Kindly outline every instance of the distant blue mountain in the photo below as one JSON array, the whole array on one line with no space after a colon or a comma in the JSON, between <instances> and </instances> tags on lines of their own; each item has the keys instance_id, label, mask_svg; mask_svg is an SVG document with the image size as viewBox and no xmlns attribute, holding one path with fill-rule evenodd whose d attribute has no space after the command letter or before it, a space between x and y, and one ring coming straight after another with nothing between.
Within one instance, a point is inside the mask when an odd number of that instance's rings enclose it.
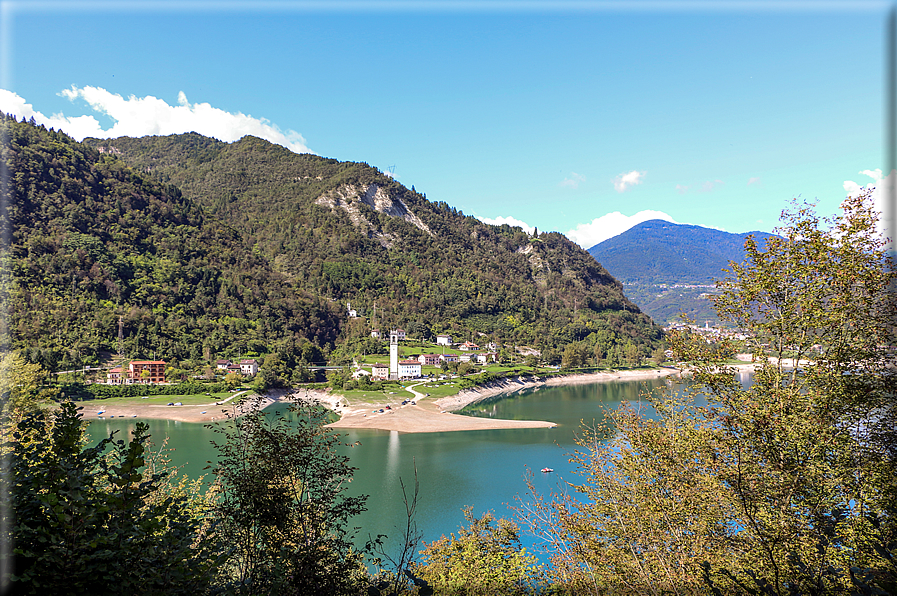
<instances>
[{"instance_id":1,"label":"distant blue mountain","mask_svg":"<svg viewBox=\"0 0 897 596\"><path fill-rule=\"evenodd\" d=\"M661 220L651 220L637 225L623 233L600 243L588 250L615 278L624 283L624 294L656 322L663 325L680 319L681 313L698 322L720 323L712 302L706 298L716 292L707 286L724 277L723 269L732 261L741 262L744 258L743 244L749 235L753 235L762 248L770 234L762 232L735 234L694 225L676 224ZM690 288L681 286L705 286Z\"/></svg>"},{"instance_id":2,"label":"distant blue mountain","mask_svg":"<svg viewBox=\"0 0 897 596\"><path fill-rule=\"evenodd\" d=\"M676 224L661 220L650 220L635 226L619 235L599 243L588 250L611 274L623 283L638 284L709 284L725 275L722 271L730 261L740 262L744 259L743 245L748 236L753 235L761 247L772 234L758 231L736 234L694 225Z\"/></svg>"}]
</instances>

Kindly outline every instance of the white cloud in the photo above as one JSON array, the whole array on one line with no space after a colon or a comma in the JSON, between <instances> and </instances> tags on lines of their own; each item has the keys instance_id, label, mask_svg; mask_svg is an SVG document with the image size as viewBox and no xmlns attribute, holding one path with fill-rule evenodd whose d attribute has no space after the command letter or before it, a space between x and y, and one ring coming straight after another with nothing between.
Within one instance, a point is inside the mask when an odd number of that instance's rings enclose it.
<instances>
[{"instance_id":1,"label":"white cloud","mask_svg":"<svg viewBox=\"0 0 897 596\"><path fill-rule=\"evenodd\" d=\"M478 219L486 224L500 226L504 224L507 224L513 227L520 227L529 234L534 233L534 227L524 222L513 217L508 217L500 216L494 219L477 216Z\"/></svg>"},{"instance_id":2,"label":"white cloud","mask_svg":"<svg viewBox=\"0 0 897 596\"><path fill-rule=\"evenodd\" d=\"M897 178L897 172L893 171L887 176L883 178L881 169L862 170L859 174L870 177L873 181L864 186L854 181L845 181L842 186L849 196L854 196L873 186L871 196L874 207L881 215L878 226L879 233L894 240L897 235L897 230L888 230L888 223L893 221L895 206L890 204L890 200L895 196L895 178Z\"/></svg>"},{"instance_id":3,"label":"white cloud","mask_svg":"<svg viewBox=\"0 0 897 596\"><path fill-rule=\"evenodd\" d=\"M702 185L700 189L701 192L711 192L717 186L721 186L725 183L721 180L717 179L713 181L705 181Z\"/></svg>"},{"instance_id":4,"label":"white cloud","mask_svg":"<svg viewBox=\"0 0 897 596\"><path fill-rule=\"evenodd\" d=\"M643 178L646 174L646 172L641 172L634 170L627 173L620 174L613 179L613 184L616 191L620 193L624 192L631 186L637 185L641 183Z\"/></svg>"},{"instance_id":5,"label":"white cloud","mask_svg":"<svg viewBox=\"0 0 897 596\"><path fill-rule=\"evenodd\" d=\"M747 186L751 186L757 184L759 185L761 183L761 179L758 177L750 177L747 183Z\"/></svg>"},{"instance_id":6,"label":"white cloud","mask_svg":"<svg viewBox=\"0 0 897 596\"><path fill-rule=\"evenodd\" d=\"M230 113L205 103L190 104L183 92L178 92L178 105L170 105L163 100L152 96L138 98L132 95L126 98L97 87L86 86L82 88L73 87L60 92L61 96L73 101L80 99L85 101L95 112L106 115L115 122L111 128L105 130L93 116L67 117L61 114L47 116L37 111L16 93L0 89L0 110L18 117L33 118L39 124L61 130L79 141L86 137L111 138L122 136L138 137L149 135L164 135L194 132L228 142L236 141L247 135L253 135L283 146L297 153L310 153L300 133L290 130L284 132L264 118L257 118L239 113Z\"/></svg>"},{"instance_id":7,"label":"white cloud","mask_svg":"<svg viewBox=\"0 0 897 596\"><path fill-rule=\"evenodd\" d=\"M585 176L583 176L574 172L571 172L570 176L564 179L559 186L572 188L574 189L578 188L580 182L582 182L586 180Z\"/></svg>"},{"instance_id":8,"label":"white cloud","mask_svg":"<svg viewBox=\"0 0 897 596\"><path fill-rule=\"evenodd\" d=\"M672 216L660 211L645 210L628 217L618 212L612 212L593 220L589 223L580 224L574 229L566 233L567 237L578 244L583 248L587 249L601 242L617 235L644 221L659 219L676 223Z\"/></svg>"},{"instance_id":9,"label":"white cloud","mask_svg":"<svg viewBox=\"0 0 897 596\"><path fill-rule=\"evenodd\" d=\"M675 188L678 194L683 194L688 190L689 186L688 185L684 185L676 184Z\"/></svg>"}]
</instances>

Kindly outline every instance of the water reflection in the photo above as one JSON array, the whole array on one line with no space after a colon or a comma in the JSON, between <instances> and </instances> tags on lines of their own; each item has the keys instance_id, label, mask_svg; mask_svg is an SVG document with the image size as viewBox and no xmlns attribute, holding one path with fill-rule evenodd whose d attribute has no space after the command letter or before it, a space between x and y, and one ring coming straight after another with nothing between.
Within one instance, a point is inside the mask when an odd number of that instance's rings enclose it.
<instances>
[{"instance_id":1,"label":"water reflection","mask_svg":"<svg viewBox=\"0 0 897 596\"><path fill-rule=\"evenodd\" d=\"M667 385L664 379L637 382L618 382L525 390L503 399L471 407L465 412L471 415L515 419L549 420L558 424L556 428L519 429L409 434L371 430L350 430L342 436L345 443L361 442L359 446L342 448L357 469L348 493L370 495L367 512L352 521L361 529L361 536L384 534L398 537L405 523L405 510L400 481L412 491L416 466L420 489L418 524L428 542L455 531L463 520L462 508L472 504L476 515L490 510L501 516L511 516L507 506L526 491L524 477L528 470L534 472L536 487L544 491L563 486L562 479L575 481L574 467L567 455L575 449L575 437L582 424L606 426L605 411L615 409L623 400L644 406L648 416L652 413L645 396L650 392ZM189 477L201 477L208 461L215 462L217 455L209 441L217 436L201 424L149 420L150 431L157 443L168 436L172 460ZM96 442L113 429L132 430L135 420L91 421L89 433ZM265 411L277 412L287 408L282 403ZM554 468L552 475L538 473L544 467Z\"/></svg>"}]
</instances>

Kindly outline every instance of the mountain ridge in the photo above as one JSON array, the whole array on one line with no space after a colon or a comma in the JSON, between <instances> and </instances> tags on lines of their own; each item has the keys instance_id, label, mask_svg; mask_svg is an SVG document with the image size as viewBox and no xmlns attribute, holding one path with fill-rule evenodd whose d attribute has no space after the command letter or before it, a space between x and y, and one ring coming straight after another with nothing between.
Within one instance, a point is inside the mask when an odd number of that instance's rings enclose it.
<instances>
[{"instance_id":1,"label":"mountain ridge","mask_svg":"<svg viewBox=\"0 0 897 596\"><path fill-rule=\"evenodd\" d=\"M618 279L625 283L711 283L721 276L723 268L732 260L739 262L743 259L743 245L749 235L761 242L774 234L759 231L733 233L697 225L672 223L664 220L647 220L614 237L597 244L587 251Z\"/></svg>"},{"instance_id":2,"label":"mountain ridge","mask_svg":"<svg viewBox=\"0 0 897 596\"><path fill-rule=\"evenodd\" d=\"M56 364L95 363L99 353L116 351L117 317L125 319L125 356L153 356L196 363L211 357L277 351L288 365L323 357L344 361L370 347L369 327L403 326L422 338L442 331L473 339L484 333L500 341L558 349L572 342L603 342L612 347L633 344L645 356L660 339L660 329L622 294L622 285L584 251L557 232L532 237L512 226L491 226L404 186L367 164L299 154L251 136L229 144L192 133L165 137L73 140L62 133L4 116L3 157L12 175L12 205L3 224L15 230L8 254L13 260L12 346L54 370ZM350 319L342 308L348 301L368 319Z\"/></svg>"},{"instance_id":3,"label":"mountain ridge","mask_svg":"<svg viewBox=\"0 0 897 596\"><path fill-rule=\"evenodd\" d=\"M718 317L709 298L715 291L715 282L726 275L724 270L730 261L741 262L744 257L743 245L748 237L752 236L761 244L774 234L758 231L737 234L691 224L677 224L662 220L651 220L641 223L618 235L595 245L587 251L625 285L624 290L627 296L658 323L663 324L678 320L683 313L691 319L719 323Z\"/></svg>"}]
</instances>

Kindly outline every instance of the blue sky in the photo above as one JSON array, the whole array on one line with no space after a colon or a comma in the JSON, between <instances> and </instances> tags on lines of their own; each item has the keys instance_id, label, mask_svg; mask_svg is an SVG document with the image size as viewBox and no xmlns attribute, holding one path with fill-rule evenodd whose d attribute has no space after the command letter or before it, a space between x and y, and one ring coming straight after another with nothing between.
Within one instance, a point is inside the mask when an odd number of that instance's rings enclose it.
<instances>
[{"instance_id":1,"label":"blue sky","mask_svg":"<svg viewBox=\"0 0 897 596\"><path fill-rule=\"evenodd\" d=\"M510 218L544 230L562 231L586 248L640 219L656 216L733 231L771 230L791 197L818 199L820 213L833 214L849 189L875 182L885 170L885 18L891 3L621 3L358 2L329 5L313 3L90 3L0 2L0 110L41 119L76 136L163 134L193 130L229 141L249 133L323 156L365 162L393 173L401 183L483 219Z\"/></svg>"}]
</instances>

